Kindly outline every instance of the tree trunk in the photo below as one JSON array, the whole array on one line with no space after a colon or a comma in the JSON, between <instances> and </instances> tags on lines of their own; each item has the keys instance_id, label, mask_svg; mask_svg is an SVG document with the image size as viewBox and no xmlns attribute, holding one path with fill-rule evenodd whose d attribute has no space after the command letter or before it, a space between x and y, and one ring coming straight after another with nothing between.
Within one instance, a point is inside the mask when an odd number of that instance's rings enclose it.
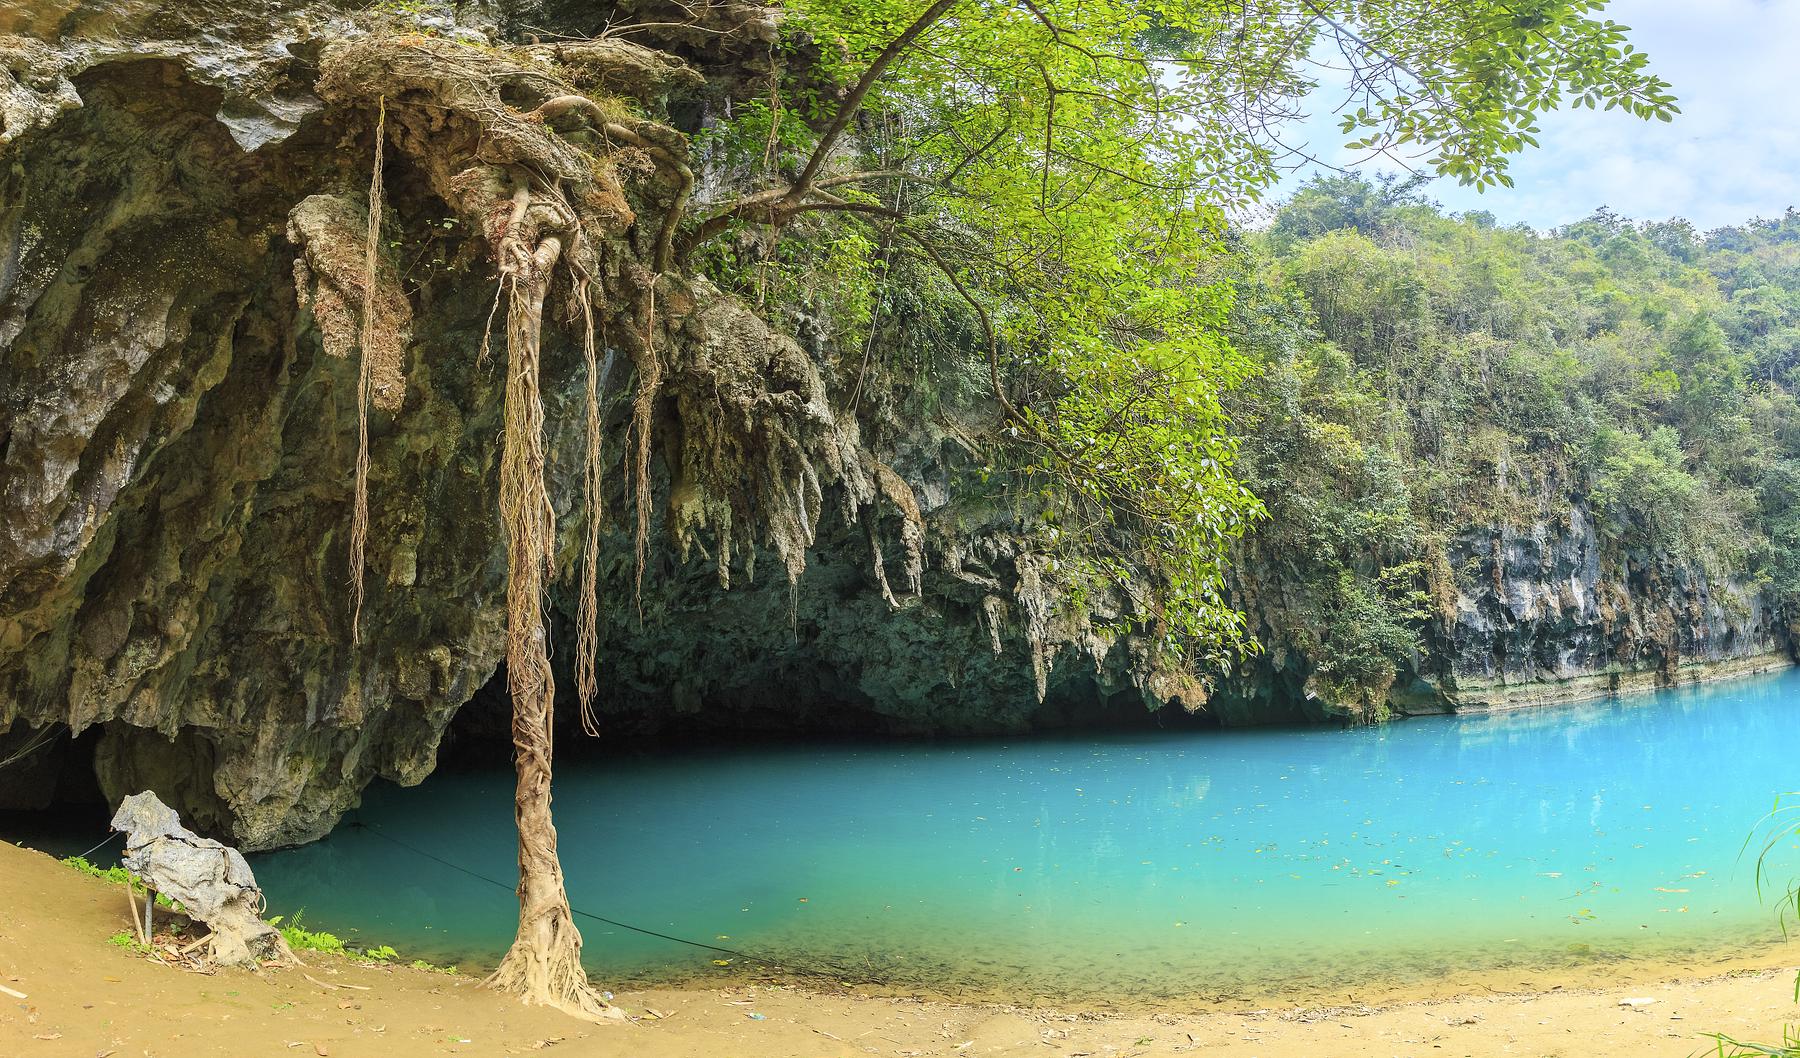
<instances>
[{"instance_id":1,"label":"tree trunk","mask_svg":"<svg viewBox=\"0 0 1800 1058\"><path fill-rule=\"evenodd\" d=\"M508 670L517 779L515 810L519 839L519 927L513 946L486 985L519 995L525 1002L553 1006L587 1019L622 1018L622 1012L608 1006L591 986L580 960L582 942L567 899L551 811L553 683L542 616L543 589L554 540L554 518L544 481L543 409L539 387L539 355L543 301L559 246L547 238L534 254L503 270L510 290L507 326L508 361L501 470L501 508L508 536Z\"/></svg>"},{"instance_id":2,"label":"tree trunk","mask_svg":"<svg viewBox=\"0 0 1800 1058\"><path fill-rule=\"evenodd\" d=\"M593 1018L620 1016L591 987L580 961L582 940L572 918L557 851L557 837L551 810L552 748L550 728L552 694L545 665L542 695L514 696L513 731L517 777L515 812L519 838L519 926L513 946L488 983L493 987L518 994L527 1002L556 1006L578 1016ZM541 623L529 639L541 659L544 643Z\"/></svg>"}]
</instances>

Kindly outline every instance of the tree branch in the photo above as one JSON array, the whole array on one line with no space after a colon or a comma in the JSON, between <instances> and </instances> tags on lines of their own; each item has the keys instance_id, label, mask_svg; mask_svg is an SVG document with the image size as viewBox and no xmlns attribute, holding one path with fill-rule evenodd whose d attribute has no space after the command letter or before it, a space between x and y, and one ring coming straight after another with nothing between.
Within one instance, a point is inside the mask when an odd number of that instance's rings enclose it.
<instances>
[{"instance_id":1,"label":"tree branch","mask_svg":"<svg viewBox=\"0 0 1800 1058\"><path fill-rule=\"evenodd\" d=\"M747 195L720 212L707 218L682 238L679 252L684 256L694 248L718 234L735 221L749 219L768 224L777 223L791 213L803 211L801 201L789 201L792 191L791 186L767 189ZM814 194L821 189L880 179L907 177L903 170L877 170L835 176L816 180L813 185Z\"/></svg>"},{"instance_id":2,"label":"tree branch","mask_svg":"<svg viewBox=\"0 0 1800 1058\"><path fill-rule=\"evenodd\" d=\"M936 0L924 13L883 49L840 104L835 118L821 138L807 164L792 186L790 194L797 196L809 189L814 179L874 84L891 64L920 36L961 0Z\"/></svg>"}]
</instances>

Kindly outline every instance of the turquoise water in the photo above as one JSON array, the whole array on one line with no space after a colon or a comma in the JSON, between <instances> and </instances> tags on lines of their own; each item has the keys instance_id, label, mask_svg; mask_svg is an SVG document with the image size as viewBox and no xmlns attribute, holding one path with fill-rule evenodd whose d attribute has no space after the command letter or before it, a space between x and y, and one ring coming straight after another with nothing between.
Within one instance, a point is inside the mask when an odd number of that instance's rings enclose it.
<instances>
[{"instance_id":1,"label":"turquoise water","mask_svg":"<svg viewBox=\"0 0 1800 1058\"><path fill-rule=\"evenodd\" d=\"M1782 791L1800 787L1800 673L1602 703L1473 717L1416 719L1375 729L1160 733L968 743L799 746L571 763L558 769L555 807L574 906L650 929L779 958L855 967L844 976L1021 995L1248 996L1490 969L1732 949L1780 937L1775 908L1758 897L1743 842ZM493 958L510 942L516 906L506 889L449 870L381 837L386 834L509 884L515 879L509 773L440 774L416 789L371 789L354 827L312 846L253 858L273 912L305 907L308 923L431 956ZM590 967L604 981L715 971L722 956L582 920ZM1778 874L1800 864L1787 842L1774 861Z\"/></svg>"}]
</instances>

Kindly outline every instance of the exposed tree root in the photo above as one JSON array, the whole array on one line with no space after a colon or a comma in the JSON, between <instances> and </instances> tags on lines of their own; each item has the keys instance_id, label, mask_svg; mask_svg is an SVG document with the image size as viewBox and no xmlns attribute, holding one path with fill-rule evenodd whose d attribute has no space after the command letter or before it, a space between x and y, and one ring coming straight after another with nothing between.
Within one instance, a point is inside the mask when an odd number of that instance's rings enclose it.
<instances>
[{"instance_id":1,"label":"exposed tree root","mask_svg":"<svg viewBox=\"0 0 1800 1058\"><path fill-rule=\"evenodd\" d=\"M433 41L411 38L349 42L327 52L320 93L348 101L387 97L393 101L394 142L420 166L438 195L484 234L507 301L505 402L499 502L508 540L507 660L518 783L514 807L519 831L520 921L515 942L488 985L589 1019L616 1015L592 988L580 963L581 939L570 912L557 855L551 804L553 684L543 612L545 585L554 572L555 514L548 494L540 364L545 303L559 272L569 277L572 314L582 319L589 371L588 516L597 519L599 440L590 285L598 274L595 237L621 235L635 218L606 160L583 152L547 128L541 115L520 114L503 97L503 92L547 102L569 93L547 70ZM592 592L597 543L591 523L583 588ZM590 667L583 682L584 716L594 682Z\"/></svg>"},{"instance_id":2,"label":"exposed tree root","mask_svg":"<svg viewBox=\"0 0 1800 1058\"><path fill-rule=\"evenodd\" d=\"M591 985L580 962L581 938L573 923L557 852L557 837L551 813L553 682L542 615L544 578L553 572L554 513L545 484L544 413L540 389L541 330L546 291L562 250L562 239L551 233L529 242L531 229L520 222L511 226L499 249L508 295L507 343L508 358L501 471L501 506L508 537L508 672L517 777L515 811L519 834L520 920L515 942L486 985L585 1018L623 1017L607 1005ZM522 185L513 216L522 222L529 211L529 193Z\"/></svg>"},{"instance_id":3,"label":"exposed tree root","mask_svg":"<svg viewBox=\"0 0 1800 1058\"><path fill-rule=\"evenodd\" d=\"M641 335L634 341L633 359L637 375L637 383L633 401L630 434L633 446L633 483L636 518L634 599L640 621L642 617L642 581L646 563L652 499L649 473L652 442L652 419L663 372L661 360L657 357L654 340L656 275L638 277L645 291Z\"/></svg>"},{"instance_id":4,"label":"exposed tree root","mask_svg":"<svg viewBox=\"0 0 1800 1058\"><path fill-rule=\"evenodd\" d=\"M602 424L599 402L599 369L595 337L595 322L588 277L578 275L572 287L582 325L585 375L585 438L583 491L586 525L578 599L577 636L577 686L583 732L593 738L599 735L595 706L598 693L598 595L597 584L603 495Z\"/></svg>"},{"instance_id":5,"label":"exposed tree root","mask_svg":"<svg viewBox=\"0 0 1800 1058\"><path fill-rule=\"evenodd\" d=\"M520 836L520 932L488 985L586 1017L611 1016L580 968L581 941L567 902L550 809L553 694L542 609L557 550L555 516L545 484L546 441L540 369L545 303L560 297L562 318L578 324L587 377L577 679L584 729L596 733L598 566L602 457L596 330L617 336L636 369L623 456L625 489L633 502L638 606L653 515L652 464L658 438L670 477L668 525L684 550L707 528L715 532L720 581L728 584L736 547L751 576L757 542L776 552L792 587L805 567L831 482L842 486L844 515L854 521L883 497L902 512L908 586L917 593L924 533L910 489L881 477L859 442L854 424L833 412L818 365L789 338L775 333L749 309L703 282L671 272L675 236L694 184L683 137L610 101L581 95L544 62L545 49L478 50L424 37L377 37L333 43L322 56L319 94L333 104L362 108L384 99L386 136L440 198L486 240L506 299L506 381L500 505L508 540L507 657L518 780L515 807ZM621 174L658 173L675 193L626 199ZM634 204L661 212L654 230L640 229Z\"/></svg>"},{"instance_id":6,"label":"exposed tree root","mask_svg":"<svg viewBox=\"0 0 1800 1058\"><path fill-rule=\"evenodd\" d=\"M369 453L368 418L374 345L378 331L375 309L380 240L382 199L382 157L385 141L386 109L383 96L379 101L371 181L368 197L357 395L358 409L358 450L355 463L353 512L349 556L352 585L352 643L360 642L360 618L364 600L365 551L369 520L368 501Z\"/></svg>"}]
</instances>

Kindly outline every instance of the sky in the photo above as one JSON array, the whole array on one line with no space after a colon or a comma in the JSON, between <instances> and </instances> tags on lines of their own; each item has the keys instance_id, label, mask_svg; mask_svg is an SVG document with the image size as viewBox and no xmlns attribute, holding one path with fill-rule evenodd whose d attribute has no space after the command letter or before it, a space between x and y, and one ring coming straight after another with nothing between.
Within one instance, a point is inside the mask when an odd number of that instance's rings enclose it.
<instances>
[{"instance_id":1,"label":"sky","mask_svg":"<svg viewBox=\"0 0 1800 1058\"><path fill-rule=\"evenodd\" d=\"M1522 222L1543 230L1583 218L1603 204L1633 219L1689 218L1702 230L1739 223L1756 216L1775 216L1800 203L1800 0L1613 0L1602 15L1631 28L1630 40L1650 56L1651 68L1671 83L1682 111L1671 124L1637 119L1619 111L1562 110L1541 119L1540 147L1514 156L1510 170L1517 186L1477 192L1440 178L1424 191L1451 211L1488 210L1503 224ZM1292 131L1290 143L1309 142L1310 153L1334 164L1345 164L1355 156L1336 147L1343 141L1328 112L1337 99L1321 99L1312 118ZM1305 179L1310 167L1282 182L1284 195Z\"/></svg>"}]
</instances>

